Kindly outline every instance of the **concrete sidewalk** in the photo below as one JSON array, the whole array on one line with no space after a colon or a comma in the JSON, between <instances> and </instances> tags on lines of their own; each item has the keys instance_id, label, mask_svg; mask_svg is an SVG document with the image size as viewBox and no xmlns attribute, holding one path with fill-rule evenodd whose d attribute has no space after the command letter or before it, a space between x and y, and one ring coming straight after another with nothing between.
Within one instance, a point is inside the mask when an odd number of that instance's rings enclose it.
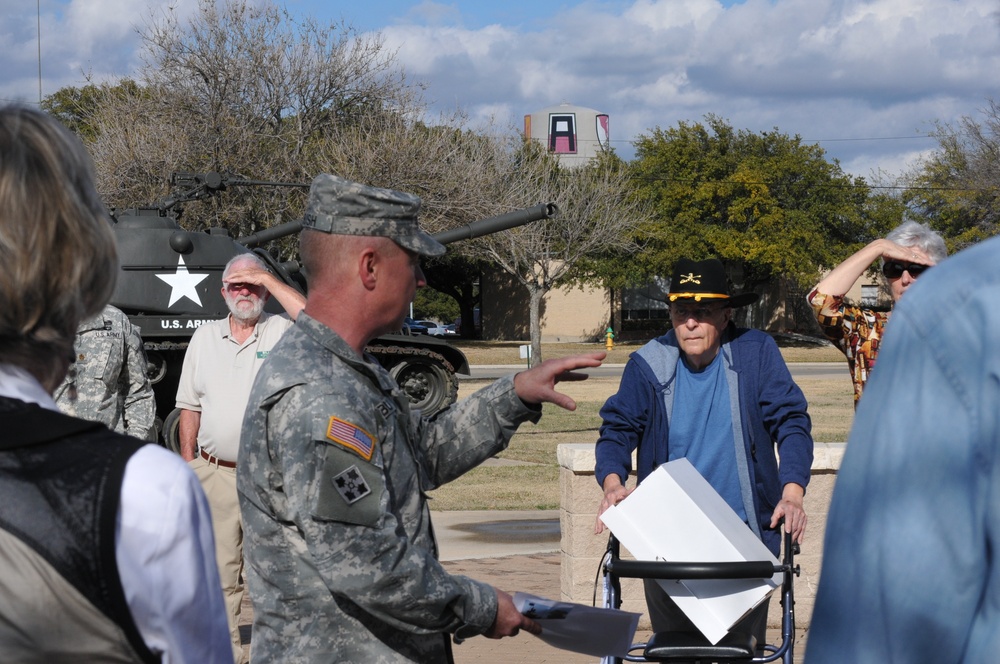
<instances>
[{"instance_id":1,"label":"concrete sidewalk","mask_svg":"<svg viewBox=\"0 0 1000 664\"><path fill-rule=\"evenodd\" d=\"M477 558L487 558L544 553L557 553L560 549L560 533L559 510L534 510L530 511L462 511L432 512L432 522L438 543L440 561L450 561Z\"/></svg>"},{"instance_id":2,"label":"concrete sidewalk","mask_svg":"<svg viewBox=\"0 0 1000 664\"><path fill-rule=\"evenodd\" d=\"M532 511L487 512L475 511L432 512L432 520L439 546L440 557L449 573L464 575L492 585L511 594L518 591L558 600L561 593L561 566L559 510L536 510ZM490 663L519 664L573 664L596 663L597 658L557 649L529 634L523 633L516 637L499 640L475 637L453 647L456 664Z\"/></svg>"}]
</instances>

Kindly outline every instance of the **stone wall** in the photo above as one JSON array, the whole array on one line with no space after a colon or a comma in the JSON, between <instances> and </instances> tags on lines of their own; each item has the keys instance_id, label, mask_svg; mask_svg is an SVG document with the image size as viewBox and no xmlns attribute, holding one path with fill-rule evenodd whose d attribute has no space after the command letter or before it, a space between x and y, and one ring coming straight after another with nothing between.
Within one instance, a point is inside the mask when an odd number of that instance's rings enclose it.
<instances>
[{"instance_id":1,"label":"stone wall","mask_svg":"<svg viewBox=\"0 0 1000 664\"><path fill-rule=\"evenodd\" d=\"M597 601L600 605L599 568L607 542L607 534L594 535L596 512L603 495L594 477L594 443L560 444L558 451L561 497L560 519L561 531L561 595L563 600L590 605L598 582ZM830 499L846 443L816 443L810 484L807 489L804 506L808 517L806 536L796 563L801 567L801 575L795 579L796 627L800 629L809 627L822 559L822 545ZM643 613L639 628L649 629L640 581L626 578L622 583L623 609ZM780 605L775 594L771 606L770 625L780 627ZM635 485L632 477L628 486Z\"/></svg>"}]
</instances>

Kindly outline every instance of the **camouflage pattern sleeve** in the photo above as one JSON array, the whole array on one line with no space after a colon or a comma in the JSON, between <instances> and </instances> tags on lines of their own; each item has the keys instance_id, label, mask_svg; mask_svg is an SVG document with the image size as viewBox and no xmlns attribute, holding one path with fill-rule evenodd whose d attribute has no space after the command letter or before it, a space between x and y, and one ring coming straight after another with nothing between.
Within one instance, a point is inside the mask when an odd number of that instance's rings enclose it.
<instances>
[{"instance_id":1,"label":"camouflage pattern sleeve","mask_svg":"<svg viewBox=\"0 0 1000 664\"><path fill-rule=\"evenodd\" d=\"M422 489L432 490L455 479L506 448L520 424L526 421L537 423L541 416L541 409L527 406L518 398L514 389L512 374L483 388L470 397L453 405L432 420L422 420L418 413L411 416L419 439L423 440L425 453L422 458L428 484Z\"/></svg>"},{"instance_id":2,"label":"camouflage pattern sleeve","mask_svg":"<svg viewBox=\"0 0 1000 664\"><path fill-rule=\"evenodd\" d=\"M64 380L53 394L59 408L68 414L104 424L118 433L126 433L142 439L151 440L154 432L155 406L153 392L146 373L146 360L138 330L131 323L123 312L108 304L100 314L80 323L74 343L75 356Z\"/></svg>"},{"instance_id":3,"label":"camouflage pattern sleeve","mask_svg":"<svg viewBox=\"0 0 1000 664\"><path fill-rule=\"evenodd\" d=\"M148 377L146 356L142 339L138 328L132 324L122 312L123 325L125 332L125 360L123 364L120 384L123 397L124 420L126 433L140 439L153 441L155 437L155 399L153 390Z\"/></svg>"}]
</instances>

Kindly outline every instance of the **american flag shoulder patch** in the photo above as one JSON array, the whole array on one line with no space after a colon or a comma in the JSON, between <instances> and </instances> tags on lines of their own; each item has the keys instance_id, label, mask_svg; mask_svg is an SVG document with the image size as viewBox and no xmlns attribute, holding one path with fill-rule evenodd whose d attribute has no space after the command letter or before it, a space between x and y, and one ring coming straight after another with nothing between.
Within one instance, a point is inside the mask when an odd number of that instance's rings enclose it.
<instances>
[{"instance_id":1,"label":"american flag shoulder patch","mask_svg":"<svg viewBox=\"0 0 1000 664\"><path fill-rule=\"evenodd\" d=\"M370 461L374 450L374 437L368 432L355 425L336 417L331 417L326 434L328 438L342 446L354 451L367 461Z\"/></svg>"}]
</instances>

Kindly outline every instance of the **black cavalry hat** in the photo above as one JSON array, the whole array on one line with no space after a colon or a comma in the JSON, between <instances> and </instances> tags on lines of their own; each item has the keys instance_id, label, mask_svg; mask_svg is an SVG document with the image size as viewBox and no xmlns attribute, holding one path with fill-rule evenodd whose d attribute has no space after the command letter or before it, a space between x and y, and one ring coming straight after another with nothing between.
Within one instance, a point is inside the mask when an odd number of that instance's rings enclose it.
<instances>
[{"instance_id":1,"label":"black cavalry hat","mask_svg":"<svg viewBox=\"0 0 1000 664\"><path fill-rule=\"evenodd\" d=\"M759 294L749 292L731 296L728 281L723 264L716 258L698 261L682 258L677 263L671 278L668 296L670 302L681 300L692 300L698 302L705 300L725 302L728 307L739 307L756 302L759 298Z\"/></svg>"}]
</instances>

